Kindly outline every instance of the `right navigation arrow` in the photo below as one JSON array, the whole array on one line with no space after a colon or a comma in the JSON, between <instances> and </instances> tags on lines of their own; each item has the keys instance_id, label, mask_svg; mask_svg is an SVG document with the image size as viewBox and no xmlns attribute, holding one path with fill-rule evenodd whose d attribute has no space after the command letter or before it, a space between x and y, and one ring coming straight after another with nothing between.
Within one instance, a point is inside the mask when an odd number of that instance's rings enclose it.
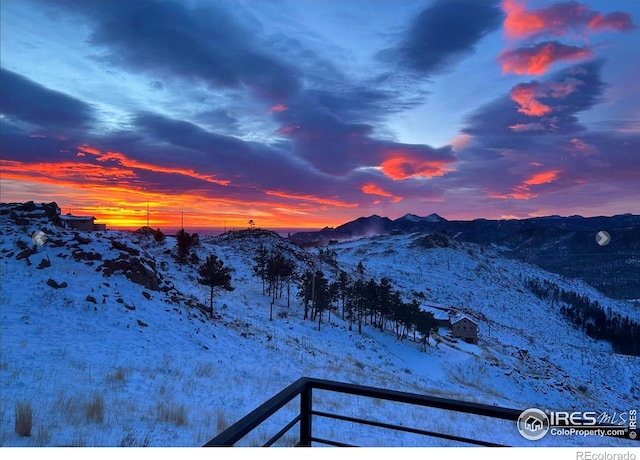
<instances>
[{"instance_id":1,"label":"right navigation arrow","mask_svg":"<svg viewBox=\"0 0 640 460\"><path fill-rule=\"evenodd\" d=\"M610 242L611 238L608 232L604 231L599 231L596 236L596 242L601 246L605 246Z\"/></svg>"}]
</instances>

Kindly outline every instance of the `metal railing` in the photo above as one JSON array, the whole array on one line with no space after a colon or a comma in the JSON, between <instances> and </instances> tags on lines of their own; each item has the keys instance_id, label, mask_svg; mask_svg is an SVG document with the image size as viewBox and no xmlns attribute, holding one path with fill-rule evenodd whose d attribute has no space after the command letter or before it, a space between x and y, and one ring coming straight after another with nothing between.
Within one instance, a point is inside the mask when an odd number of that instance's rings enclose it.
<instances>
[{"instance_id":1,"label":"metal railing","mask_svg":"<svg viewBox=\"0 0 640 460\"><path fill-rule=\"evenodd\" d=\"M383 428L481 446L502 446L491 442L420 429L385 423L321 411L313 410L313 390L322 390L397 402L513 421L517 420L522 411L513 409L402 392L346 383L303 377L293 383L240 420L206 443L205 447L233 446L296 397L300 396L300 412L270 439L263 446L271 446L297 425L299 425L299 440L296 446L310 446L314 443L337 446L350 446L343 443L313 436L312 416L321 417Z\"/></svg>"},{"instance_id":2,"label":"metal railing","mask_svg":"<svg viewBox=\"0 0 640 460\"><path fill-rule=\"evenodd\" d=\"M324 439L313 435L312 420L314 416L404 432L478 446L503 447L503 445L484 440L473 439L461 436L415 428L315 410L313 404L313 390L323 390L336 393L353 395L414 405L510 421L514 421L514 430L522 410L422 395L334 381L303 377L293 383L240 420L206 443L204 447L216 447L233 446L299 395L300 412L262 446L268 447L273 445L297 425L299 430L298 441L294 446L303 447L311 447L313 443L344 447L353 447L352 445L328 439ZM634 443L640 439L626 437L635 433L605 435L624 439Z\"/></svg>"}]
</instances>

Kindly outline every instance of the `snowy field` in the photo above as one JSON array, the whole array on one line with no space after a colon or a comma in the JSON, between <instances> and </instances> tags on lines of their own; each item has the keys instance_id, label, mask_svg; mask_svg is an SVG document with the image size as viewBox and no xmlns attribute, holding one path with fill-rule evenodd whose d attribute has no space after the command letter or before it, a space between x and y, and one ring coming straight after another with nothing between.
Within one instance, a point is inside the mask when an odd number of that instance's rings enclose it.
<instances>
[{"instance_id":1,"label":"snowy field","mask_svg":"<svg viewBox=\"0 0 640 460\"><path fill-rule=\"evenodd\" d=\"M334 245L340 267L352 274L361 261L367 277L388 277L409 301L412 292L421 292L430 303L455 307L479 322L479 345L445 341L424 351L411 337L400 342L393 333L365 326L360 335L336 314L318 330L318 323L303 320L303 309L294 287L290 307L286 307L286 295L277 302L273 321L269 321L269 296L263 295L261 281L251 272L258 239L245 238L231 241L223 237L203 237L195 250L201 260L214 253L232 268L233 292L221 292L215 299L213 320L193 305L199 302L208 305L209 288L198 284L195 266L179 266L173 256L175 241L171 236L161 245L149 237L113 231L76 234L33 219L29 226L17 226L3 216L1 228L1 381L0 438L3 446L199 446L297 379L307 376L521 409L624 411L640 406L640 358L613 354L607 342L596 342L568 324L556 309L524 289L524 280L533 277L551 280L561 287L583 293L607 307L640 317L634 304L609 300L581 282L565 280L534 267L501 257L499 251L470 245L425 249L414 247L415 235L376 237ZM317 391L314 408L408 426L522 446L636 446L629 441L606 438L573 438L547 437L535 443L522 439L514 424ZM447 446L447 442L339 422L316 422L314 434L347 443L368 446ZM152 261L166 291L148 289L117 272L106 278L100 269L104 261L128 257L122 247L137 251L141 259ZM310 254L275 237L262 239L266 247L278 245L296 260L300 270L316 265L333 279L336 270ZM275 423L260 428L242 443L258 447L294 416L296 404L275 416ZM30 234L41 229L51 238L27 259L18 260L18 239L32 245ZM31 436L19 436L15 430L16 408L32 409ZM47 284L49 278L68 286L56 289ZM43 259L49 259L51 267L37 269ZM292 432L281 444L297 442Z\"/></svg>"}]
</instances>

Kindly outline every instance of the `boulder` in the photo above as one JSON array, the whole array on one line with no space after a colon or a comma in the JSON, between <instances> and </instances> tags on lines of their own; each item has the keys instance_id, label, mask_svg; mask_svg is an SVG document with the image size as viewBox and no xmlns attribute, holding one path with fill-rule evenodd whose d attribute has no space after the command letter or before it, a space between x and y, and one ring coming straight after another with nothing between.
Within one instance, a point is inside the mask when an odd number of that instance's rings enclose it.
<instances>
[{"instance_id":1,"label":"boulder","mask_svg":"<svg viewBox=\"0 0 640 460\"><path fill-rule=\"evenodd\" d=\"M159 285L156 273L150 261L136 257L130 259L104 260L103 267L103 276L110 276L116 272L123 272L127 278L133 282L141 285L150 290L159 291Z\"/></svg>"},{"instance_id":2,"label":"boulder","mask_svg":"<svg viewBox=\"0 0 640 460\"><path fill-rule=\"evenodd\" d=\"M58 283L54 280L50 278L49 278L46 283L48 285L56 289L65 288L68 286L66 282Z\"/></svg>"}]
</instances>

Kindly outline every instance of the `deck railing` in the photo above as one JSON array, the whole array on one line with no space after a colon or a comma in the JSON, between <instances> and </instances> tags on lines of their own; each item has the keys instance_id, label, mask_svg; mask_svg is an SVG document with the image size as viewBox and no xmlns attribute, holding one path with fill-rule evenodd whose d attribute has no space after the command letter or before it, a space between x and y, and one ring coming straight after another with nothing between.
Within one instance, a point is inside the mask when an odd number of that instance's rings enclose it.
<instances>
[{"instance_id":1,"label":"deck railing","mask_svg":"<svg viewBox=\"0 0 640 460\"><path fill-rule=\"evenodd\" d=\"M298 425L298 441L295 446L310 446L314 443L337 446L348 446L348 444L314 436L313 431L313 417L321 417L411 433L474 445L487 446L497 446L501 445L489 441L468 438L459 436L403 426L321 411L315 410L313 404L313 390L321 390L367 397L416 405L507 420L516 421L522 410L512 409L390 390L333 381L302 377L208 442L204 447L223 446L233 446L243 438L291 401L299 396L300 406L299 413L263 445L271 446Z\"/></svg>"}]
</instances>

